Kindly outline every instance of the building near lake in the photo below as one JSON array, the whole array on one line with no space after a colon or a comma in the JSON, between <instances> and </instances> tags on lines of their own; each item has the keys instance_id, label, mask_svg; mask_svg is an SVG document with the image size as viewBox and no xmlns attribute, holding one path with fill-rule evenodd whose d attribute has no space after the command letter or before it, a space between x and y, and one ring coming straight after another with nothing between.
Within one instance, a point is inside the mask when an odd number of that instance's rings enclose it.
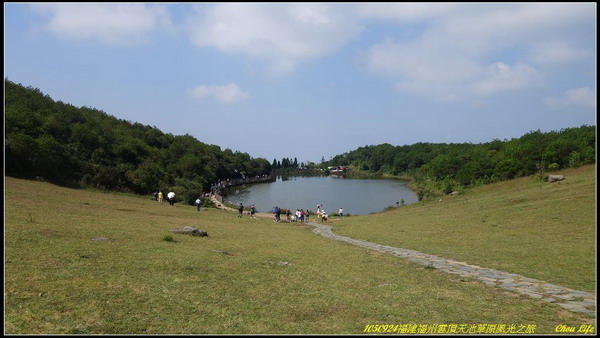
<instances>
[{"instance_id":1,"label":"building near lake","mask_svg":"<svg viewBox=\"0 0 600 338\"><path fill-rule=\"evenodd\" d=\"M330 173L335 173L340 174L338 173L343 173L347 172L348 168L343 166L329 166L327 168Z\"/></svg>"}]
</instances>

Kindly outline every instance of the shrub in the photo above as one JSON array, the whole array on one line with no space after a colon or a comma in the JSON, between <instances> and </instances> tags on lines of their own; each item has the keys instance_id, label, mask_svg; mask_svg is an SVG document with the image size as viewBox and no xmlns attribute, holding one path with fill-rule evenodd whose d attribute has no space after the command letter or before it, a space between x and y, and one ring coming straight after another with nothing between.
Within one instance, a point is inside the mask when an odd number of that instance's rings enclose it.
<instances>
[{"instance_id":1,"label":"shrub","mask_svg":"<svg viewBox=\"0 0 600 338\"><path fill-rule=\"evenodd\" d=\"M162 240L168 242L175 242L175 241L172 235L166 235L164 236L163 236Z\"/></svg>"},{"instance_id":2,"label":"shrub","mask_svg":"<svg viewBox=\"0 0 600 338\"><path fill-rule=\"evenodd\" d=\"M568 157L568 164L570 168L575 168L581 165L582 163L581 159L581 155L579 152L575 151L572 151Z\"/></svg>"},{"instance_id":3,"label":"shrub","mask_svg":"<svg viewBox=\"0 0 600 338\"><path fill-rule=\"evenodd\" d=\"M548 165L548 170L550 171L554 171L559 169L559 164L555 163L552 163Z\"/></svg>"}]
</instances>

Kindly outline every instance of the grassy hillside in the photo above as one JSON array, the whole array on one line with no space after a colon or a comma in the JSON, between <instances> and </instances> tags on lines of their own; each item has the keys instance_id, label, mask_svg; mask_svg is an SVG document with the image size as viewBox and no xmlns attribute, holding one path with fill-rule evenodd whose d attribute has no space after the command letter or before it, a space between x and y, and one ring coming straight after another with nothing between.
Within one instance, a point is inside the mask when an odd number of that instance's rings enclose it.
<instances>
[{"instance_id":1,"label":"grassy hillside","mask_svg":"<svg viewBox=\"0 0 600 338\"><path fill-rule=\"evenodd\" d=\"M62 188L46 183L5 177L5 333L181 334L324 333L362 334L367 324L479 324L536 325L535 333L553 333L557 325L577 326L596 322L589 317L564 311L553 305L430 269L400 259L320 237L312 233L310 227L273 222L268 219L237 218L236 214L214 209L198 212L191 206L160 204L148 198ZM410 217L412 227L419 218L422 229L434 219L441 225L464 224L474 227L452 209L475 208L481 229L503 229L517 226L518 219L535 212L534 205L547 204L540 199L502 196L520 213L506 221L479 200L494 200L497 192L491 194L481 191L436 204L414 205L392 213L349 218L336 224L337 230L346 234L355 231L371 240L404 245L418 242L398 235L380 235L384 229ZM594 274L586 268L587 253L593 250L594 225L571 214L569 238L584 236L581 241L561 240L575 252L582 251L580 274L572 278L575 284L588 285ZM516 249L513 241L497 239L496 248L504 255L479 257L483 249L474 250L480 234L475 231L458 242L459 234L451 235L458 247L455 255L464 254L469 262L503 267L504 256ZM575 200L580 204L588 199L577 182L590 180L584 170L580 179L567 172L567 182L545 187L529 180L522 183L543 192L566 189L561 198ZM209 237L202 238L170 233L170 229L188 225L208 231ZM413 247L438 254L453 254L447 246L422 239L423 244ZM538 240L538 233L523 232L516 240L526 243ZM558 258L552 255L535 259L552 265ZM528 269L529 261L516 257L513 264ZM426 235L439 235L430 224ZM365 236L367 225L375 235ZM406 225L402 225L403 234L411 233ZM550 254L537 248L535 254ZM553 218L565 213L555 210ZM107 238L111 241L98 241L93 238ZM561 280L557 284L567 284L567 279ZM577 192L567 189L575 185Z\"/></svg>"},{"instance_id":2,"label":"grassy hillside","mask_svg":"<svg viewBox=\"0 0 600 338\"><path fill-rule=\"evenodd\" d=\"M537 176L522 178L472 189L461 195L447 196L421 203L401 207L390 212L362 217L352 217L336 223L335 232L347 236L393 246L416 250L481 266L510 272L583 291L595 291L596 243L595 164L559 172L567 178L563 181L550 183L539 180Z\"/></svg>"}]
</instances>

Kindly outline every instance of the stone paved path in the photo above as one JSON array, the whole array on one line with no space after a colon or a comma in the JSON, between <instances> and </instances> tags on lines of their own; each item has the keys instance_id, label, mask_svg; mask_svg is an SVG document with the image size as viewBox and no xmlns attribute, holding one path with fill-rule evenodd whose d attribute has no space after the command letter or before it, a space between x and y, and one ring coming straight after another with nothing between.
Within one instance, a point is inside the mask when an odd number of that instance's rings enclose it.
<instances>
[{"instance_id":1,"label":"stone paved path","mask_svg":"<svg viewBox=\"0 0 600 338\"><path fill-rule=\"evenodd\" d=\"M423 253L413 250L398 248L350 238L334 234L331 226L310 222L314 233L332 239L345 242L380 252L390 254L449 273L472 278L491 286L495 286L522 294L551 303L556 304L569 311L587 314L595 318L596 308L596 294L571 289L551 284L538 280L514 274L493 269L485 268L432 255Z\"/></svg>"}]
</instances>

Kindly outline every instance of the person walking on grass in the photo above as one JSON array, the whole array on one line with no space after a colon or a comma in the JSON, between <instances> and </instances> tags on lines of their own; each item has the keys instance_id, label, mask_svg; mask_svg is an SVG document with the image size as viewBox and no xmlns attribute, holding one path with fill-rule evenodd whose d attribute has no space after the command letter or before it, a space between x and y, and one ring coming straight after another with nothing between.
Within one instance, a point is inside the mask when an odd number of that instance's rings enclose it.
<instances>
[{"instance_id":1,"label":"person walking on grass","mask_svg":"<svg viewBox=\"0 0 600 338\"><path fill-rule=\"evenodd\" d=\"M173 192L169 192L167 195L167 196L169 200L170 205L173 206L174 204L175 193Z\"/></svg>"},{"instance_id":2,"label":"person walking on grass","mask_svg":"<svg viewBox=\"0 0 600 338\"><path fill-rule=\"evenodd\" d=\"M195 203L197 206L197 210L199 213L201 209L201 205L202 203L200 197L198 197L198 198L195 202Z\"/></svg>"},{"instance_id":3,"label":"person walking on grass","mask_svg":"<svg viewBox=\"0 0 600 338\"><path fill-rule=\"evenodd\" d=\"M343 212L344 212L343 208L340 208L338 213L339 213L340 218L343 219Z\"/></svg>"},{"instance_id":4,"label":"person walking on grass","mask_svg":"<svg viewBox=\"0 0 600 338\"><path fill-rule=\"evenodd\" d=\"M256 217L255 215L256 213L256 209L254 205L252 205L250 209L250 214L253 219L257 218Z\"/></svg>"},{"instance_id":5,"label":"person walking on grass","mask_svg":"<svg viewBox=\"0 0 600 338\"><path fill-rule=\"evenodd\" d=\"M163 195L162 191L159 191L158 194L158 202L162 203L163 199Z\"/></svg>"},{"instance_id":6,"label":"person walking on grass","mask_svg":"<svg viewBox=\"0 0 600 338\"><path fill-rule=\"evenodd\" d=\"M244 207L242 203L241 202L238 209L239 213L238 217L241 218L243 214Z\"/></svg>"}]
</instances>

